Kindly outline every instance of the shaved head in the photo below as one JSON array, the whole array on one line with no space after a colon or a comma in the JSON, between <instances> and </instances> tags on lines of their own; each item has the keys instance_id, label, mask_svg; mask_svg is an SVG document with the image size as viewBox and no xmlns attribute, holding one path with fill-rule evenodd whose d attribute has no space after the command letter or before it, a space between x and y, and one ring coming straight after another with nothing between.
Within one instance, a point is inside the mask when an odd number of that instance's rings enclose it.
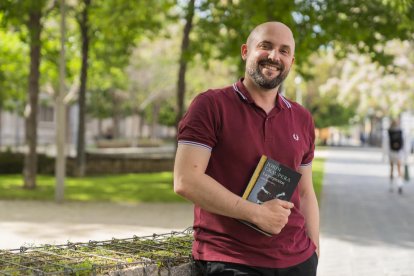
<instances>
[{"instance_id":1,"label":"shaved head","mask_svg":"<svg viewBox=\"0 0 414 276\"><path fill-rule=\"evenodd\" d=\"M291 40L292 46L294 51L295 43L293 35L293 34L289 27L283 23L274 21L275 22L269 22L263 23L257 26L252 30L247 39L246 43L249 48L260 36L262 34L270 29L276 30L275 31L279 34L283 34L283 35L288 37L289 40Z\"/></svg>"},{"instance_id":2,"label":"shaved head","mask_svg":"<svg viewBox=\"0 0 414 276\"><path fill-rule=\"evenodd\" d=\"M246 62L245 78L247 83L251 83L265 90L272 90L280 86L287 76L295 59L294 55L295 45L293 34L289 27L280 22L266 22L255 27L251 32L247 39L246 43L241 46L241 56Z\"/></svg>"}]
</instances>

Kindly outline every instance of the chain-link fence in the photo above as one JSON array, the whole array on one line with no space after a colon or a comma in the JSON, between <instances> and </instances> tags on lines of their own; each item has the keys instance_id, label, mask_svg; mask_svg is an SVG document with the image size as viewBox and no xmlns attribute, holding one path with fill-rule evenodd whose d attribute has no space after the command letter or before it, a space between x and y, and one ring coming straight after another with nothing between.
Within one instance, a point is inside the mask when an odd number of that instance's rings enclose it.
<instances>
[{"instance_id":1,"label":"chain-link fence","mask_svg":"<svg viewBox=\"0 0 414 276\"><path fill-rule=\"evenodd\" d=\"M186 271L191 269L191 250L193 238L191 228L179 232L174 232L163 234L154 234L150 236L136 237L125 239L116 239L101 241L90 241L86 243L68 243L64 245L46 245L35 247L23 247L13 250L0 250L0 275L186 275L186 272L177 272L177 268L185 266Z\"/></svg>"}]
</instances>

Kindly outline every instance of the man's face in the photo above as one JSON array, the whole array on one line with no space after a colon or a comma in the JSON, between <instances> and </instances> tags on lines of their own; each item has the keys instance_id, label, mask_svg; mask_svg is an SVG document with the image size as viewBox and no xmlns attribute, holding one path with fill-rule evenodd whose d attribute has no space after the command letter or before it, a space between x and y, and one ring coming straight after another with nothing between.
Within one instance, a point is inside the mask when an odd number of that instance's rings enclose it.
<instances>
[{"instance_id":1,"label":"man's face","mask_svg":"<svg viewBox=\"0 0 414 276\"><path fill-rule=\"evenodd\" d=\"M287 76L294 61L294 41L290 31L285 26L281 26L269 24L256 31L249 40L247 44L242 46L242 56L246 61L246 74L260 87L266 90L270 90L279 86Z\"/></svg>"}]
</instances>

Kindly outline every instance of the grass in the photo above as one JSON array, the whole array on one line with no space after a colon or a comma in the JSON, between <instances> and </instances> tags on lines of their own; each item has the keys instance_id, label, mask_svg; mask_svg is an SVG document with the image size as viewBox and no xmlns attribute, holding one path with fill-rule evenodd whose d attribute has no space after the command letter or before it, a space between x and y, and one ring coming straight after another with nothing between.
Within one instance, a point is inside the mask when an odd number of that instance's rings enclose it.
<instances>
[{"instance_id":1,"label":"grass","mask_svg":"<svg viewBox=\"0 0 414 276\"><path fill-rule=\"evenodd\" d=\"M77 178L67 177L65 183L65 200L76 201L126 202L134 203L141 202L186 202L186 200L174 193L173 188L172 172L163 172L159 173L146 173L134 174L112 175L91 177ZM37 188L34 190L27 190L22 188L23 184L23 179L21 175L0 175L0 199L36 200L53 201L55 190L55 180L53 176L49 176L41 175L37 177ZM313 165L313 181L316 194L319 201L322 187L324 160L320 158L315 158Z\"/></svg>"},{"instance_id":2,"label":"grass","mask_svg":"<svg viewBox=\"0 0 414 276\"><path fill-rule=\"evenodd\" d=\"M319 202L321 199L322 188L322 184L324 173L324 161L326 161L322 158L315 158L313 161L313 166L312 164L313 172L313 183L316 195Z\"/></svg>"},{"instance_id":3,"label":"grass","mask_svg":"<svg viewBox=\"0 0 414 276\"><path fill-rule=\"evenodd\" d=\"M163 172L159 173L149 173L113 175L78 178L67 177L65 183L65 200L76 201L127 202L186 202L184 199L174 193L173 188L172 172ZM37 177L37 188L34 190L27 190L22 188L23 184L23 179L21 175L0 175L0 199L39 200L43 200L50 201L54 200L55 186L55 180L53 176L49 176L41 175Z\"/></svg>"}]
</instances>

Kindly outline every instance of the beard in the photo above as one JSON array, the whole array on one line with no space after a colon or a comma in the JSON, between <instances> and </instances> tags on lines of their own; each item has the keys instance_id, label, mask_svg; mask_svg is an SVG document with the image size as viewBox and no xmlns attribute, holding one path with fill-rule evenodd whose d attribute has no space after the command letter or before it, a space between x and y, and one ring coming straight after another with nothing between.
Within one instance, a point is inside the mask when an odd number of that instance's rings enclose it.
<instances>
[{"instance_id":1,"label":"beard","mask_svg":"<svg viewBox=\"0 0 414 276\"><path fill-rule=\"evenodd\" d=\"M253 80L257 85L264 89L269 90L273 89L280 85L286 78L289 72L289 69L286 70L285 66L281 63L279 62L274 62L267 59L264 59L259 61L255 64L254 65L247 68L247 72L248 74ZM267 64L277 67L280 73L276 77L272 78L268 78L262 73L260 68L262 65L266 65Z\"/></svg>"}]
</instances>

